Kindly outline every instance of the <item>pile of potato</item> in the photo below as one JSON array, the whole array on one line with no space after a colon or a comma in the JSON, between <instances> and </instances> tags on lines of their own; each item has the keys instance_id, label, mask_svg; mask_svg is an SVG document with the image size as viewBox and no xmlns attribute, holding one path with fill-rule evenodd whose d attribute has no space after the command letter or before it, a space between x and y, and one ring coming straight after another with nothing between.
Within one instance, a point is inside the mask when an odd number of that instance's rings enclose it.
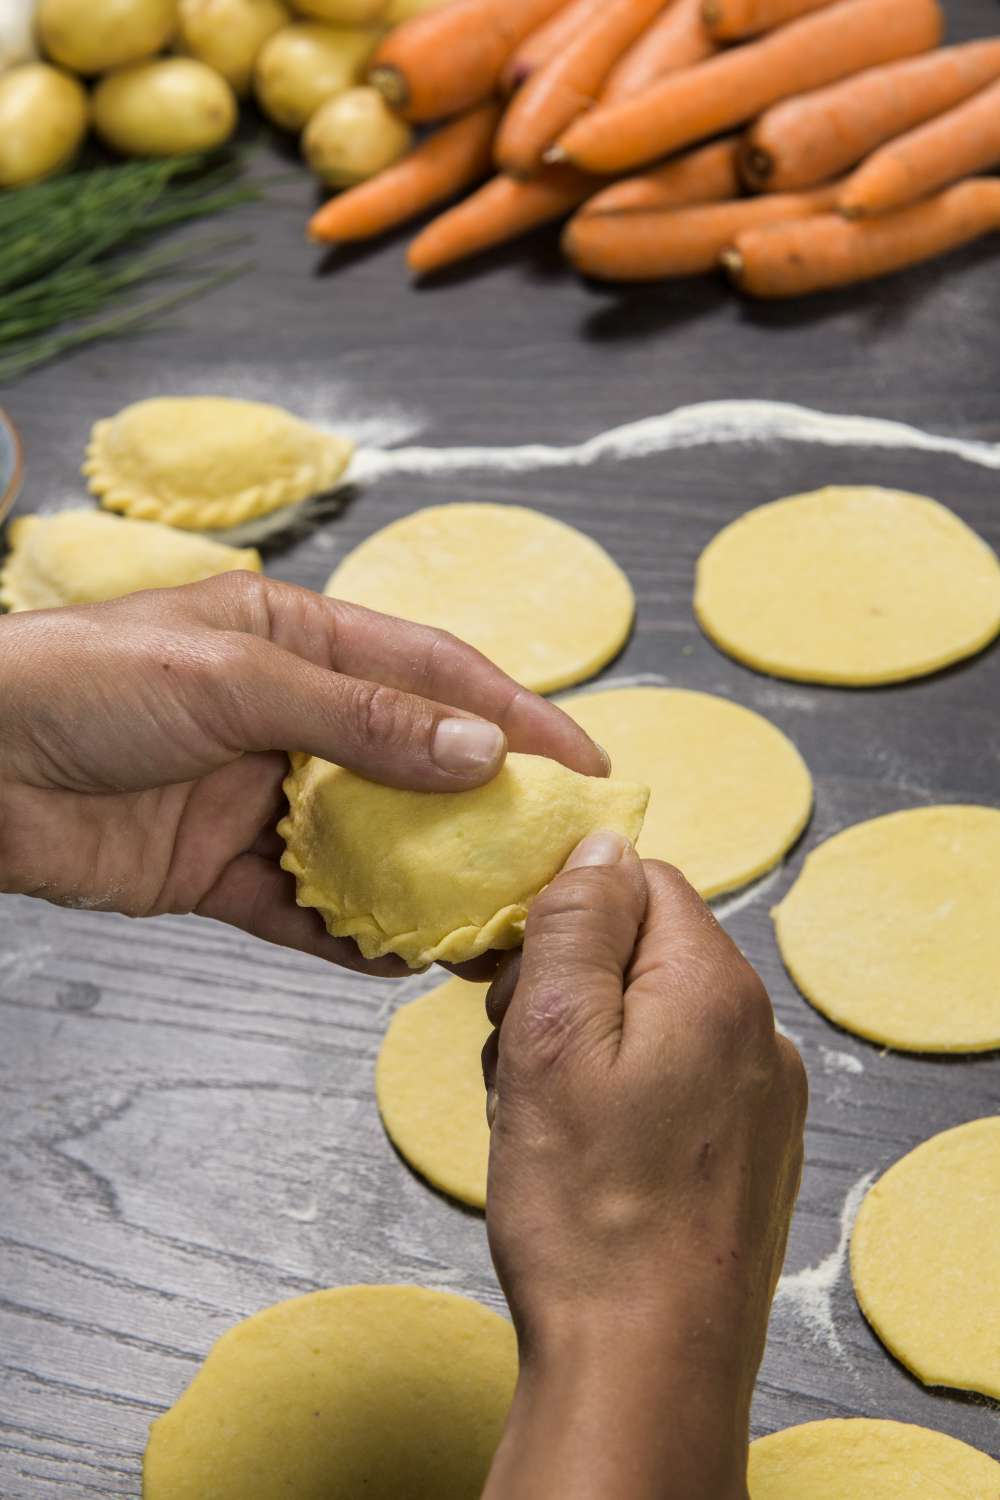
<instances>
[{"instance_id":1,"label":"pile of potato","mask_svg":"<svg viewBox=\"0 0 1000 1500\"><path fill-rule=\"evenodd\" d=\"M325 182L340 187L364 180L397 159L410 146L410 130L376 91L362 84L370 56L386 29L444 0L169 0L1 0L25 11L34 24L40 59L17 62L0 73L0 187L19 186L55 173L74 158L91 126L106 145L125 155L160 156L211 149L225 142L236 128L240 98L253 94L266 115L283 130L302 132L302 148L310 165Z\"/></svg>"}]
</instances>

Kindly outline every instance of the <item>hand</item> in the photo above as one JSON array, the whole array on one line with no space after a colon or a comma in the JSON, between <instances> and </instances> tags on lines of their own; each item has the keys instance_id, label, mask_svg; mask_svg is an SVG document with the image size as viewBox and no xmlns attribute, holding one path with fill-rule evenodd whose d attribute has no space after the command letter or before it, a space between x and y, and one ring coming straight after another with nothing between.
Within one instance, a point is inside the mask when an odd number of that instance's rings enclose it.
<instances>
[{"instance_id":1,"label":"hand","mask_svg":"<svg viewBox=\"0 0 1000 1500\"><path fill-rule=\"evenodd\" d=\"M289 748L316 754L391 786L439 791L468 789L494 777L509 747L550 756L584 773L607 775L606 757L561 710L522 688L474 650L447 635L248 573L234 573L184 588L150 592L95 606L15 614L0 622L0 888L43 896L54 902L142 915L193 911L366 972L406 972L395 958L364 964L354 943L329 938L316 912L295 906L293 881L278 866L281 843L272 829L284 806L281 789Z\"/></svg>"},{"instance_id":2,"label":"hand","mask_svg":"<svg viewBox=\"0 0 1000 1500\"><path fill-rule=\"evenodd\" d=\"M518 1392L483 1500L625 1496L634 1500L744 1500L749 1405L801 1170L806 1083L798 1053L776 1032L769 1000L757 976L677 870L639 859L617 834L588 838L530 909L523 954L506 959L486 1001L497 1030L483 1053L493 1127L486 1215L490 1245L518 1333L522 1364Z\"/></svg>"}]
</instances>

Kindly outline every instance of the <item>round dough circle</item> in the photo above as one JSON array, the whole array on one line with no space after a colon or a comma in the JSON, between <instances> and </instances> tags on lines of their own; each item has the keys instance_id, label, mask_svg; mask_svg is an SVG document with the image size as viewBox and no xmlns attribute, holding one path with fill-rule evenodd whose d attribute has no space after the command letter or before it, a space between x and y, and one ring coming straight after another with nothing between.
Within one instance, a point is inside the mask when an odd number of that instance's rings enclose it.
<instances>
[{"instance_id":1,"label":"round dough circle","mask_svg":"<svg viewBox=\"0 0 1000 1500\"><path fill-rule=\"evenodd\" d=\"M561 706L612 756L613 774L650 785L651 797L637 847L641 856L676 864L705 899L736 889L774 867L800 835L812 810L812 780L803 759L791 741L765 718L724 698L689 690L636 687L591 692L561 701Z\"/></svg>"},{"instance_id":2,"label":"round dough circle","mask_svg":"<svg viewBox=\"0 0 1000 1500\"><path fill-rule=\"evenodd\" d=\"M850 827L809 854L798 880L773 913L778 943L787 969L806 998L834 1022L865 1038L902 1050L930 1052L974 1052L1000 1046L1000 811L980 806L942 805L894 813Z\"/></svg>"},{"instance_id":3,"label":"round dough circle","mask_svg":"<svg viewBox=\"0 0 1000 1500\"><path fill-rule=\"evenodd\" d=\"M475 1208L485 1208L490 1134L486 1120L481 1051L492 1029L483 1006L488 986L453 978L429 993L399 1008L390 1024L377 1061L375 1082L378 1105L387 1133L407 1162L436 1188Z\"/></svg>"},{"instance_id":4,"label":"round dough circle","mask_svg":"<svg viewBox=\"0 0 1000 1500\"><path fill-rule=\"evenodd\" d=\"M862 1311L886 1347L925 1385L946 1386L1000 1398L1000 1235L997 1231L997 1207L1000 1202L1000 1115L955 1127L925 1142L892 1166L867 1194L856 1221L851 1242L851 1268L855 1292Z\"/></svg>"},{"instance_id":5,"label":"round dough circle","mask_svg":"<svg viewBox=\"0 0 1000 1500\"><path fill-rule=\"evenodd\" d=\"M515 1335L508 1321L467 1298L408 1286L358 1286L318 1292L273 1306L235 1326L214 1345L202 1369L174 1406L153 1424L144 1462L143 1500L249 1500L286 1494L304 1500L448 1500L478 1500L510 1404L517 1368Z\"/></svg>"},{"instance_id":6,"label":"round dough circle","mask_svg":"<svg viewBox=\"0 0 1000 1500\"><path fill-rule=\"evenodd\" d=\"M530 509L512 505L468 503L429 507L406 516L374 534L345 558L327 583L328 595L449 631L471 644L527 688L546 694L593 676L622 649L630 631L636 605L627 577L598 544L574 528Z\"/></svg>"},{"instance_id":7,"label":"round dough circle","mask_svg":"<svg viewBox=\"0 0 1000 1500\"><path fill-rule=\"evenodd\" d=\"M750 1447L748 1482L751 1500L863 1500L956 1500L1000 1500L1000 1467L989 1456L950 1436L917 1426L892 1421L863 1419L831 1419L799 1425L756 1440Z\"/></svg>"},{"instance_id":8,"label":"round dough circle","mask_svg":"<svg viewBox=\"0 0 1000 1500\"><path fill-rule=\"evenodd\" d=\"M981 650L1000 632L1000 565L993 550L947 508L920 495L869 486L832 486L758 507L725 528L708 545L698 561L694 607L700 626L721 649L756 670L795 680L858 686L899 681L930 673Z\"/></svg>"}]
</instances>

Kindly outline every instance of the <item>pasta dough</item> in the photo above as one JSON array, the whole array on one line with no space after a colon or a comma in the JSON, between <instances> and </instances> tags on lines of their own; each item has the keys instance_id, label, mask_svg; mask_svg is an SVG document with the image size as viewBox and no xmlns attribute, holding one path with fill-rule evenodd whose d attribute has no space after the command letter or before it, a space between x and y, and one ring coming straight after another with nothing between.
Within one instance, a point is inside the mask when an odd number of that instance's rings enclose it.
<instances>
[{"instance_id":1,"label":"pasta dough","mask_svg":"<svg viewBox=\"0 0 1000 1500\"><path fill-rule=\"evenodd\" d=\"M807 768L795 746L765 718L723 698L687 690L641 687L589 692L561 701L561 706L610 754L616 774L651 785L651 798L637 851L643 856L675 863L706 899L732 890L771 869L797 839L808 821L812 804L812 782Z\"/></svg>"},{"instance_id":2,"label":"pasta dough","mask_svg":"<svg viewBox=\"0 0 1000 1500\"><path fill-rule=\"evenodd\" d=\"M224 530L328 491L344 473L354 448L348 439L322 432L276 406L218 397L159 397L139 402L94 425L83 468L92 490L107 508L144 520L157 520L182 529Z\"/></svg>"},{"instance_id":3,"label":"pasta dough","mask_svg":"<svg viewBox=\"0 0 1000 1500\"><path fill-rule=\"evenodd\" d=\"M408 1286L357 1286L313 1293L267 1309L230 1330L216 1343L195 1379L168 1413L153 1423L144 1463L143 1500L361 1500L478 1500L509 1406L516 1376L516 1340L508 1321L469 1299Z\"/></svg>"},{"instance_id":4,"label":"pasta dough","mask_svg":"<svg viewBox=\"0 0 1000 1500\"><path fill-rule=\"evenodd\" d=\"M436 1188L475 1208L485 1208L490 1135L485 1114L486 1099L480 1055L492 1028L486 1016L484 1002L488 986L455 978L396 1010L379 1054L375 1078L377 1102L387 1133L404 1158Z\"/></svg>"},{"instance_id":5,"label":"pasta dough","mask_svg":"<svg viewBox=\"0 0 1000 1500\"><path fill-rule=\"evenodd\" d=\"M799 879L773 913L779 947L790 974L807 999L834 1022L863 1037L898 1049L932 1052L972 1052L1000 1047L1000 811L980 806L943 805L895 813L856 825L826 841L808 856Z\"/></svg>"},{"instance_id":6,"label":"pasta dough","mask_svg":"<svg viewBox=\"0 0 1000 1500\"><path fill-rule=\"evenodd\" d=\"M859 1306L884 1344L924 1385L947 1386L1000 1398L1000 1236L997 1217L1000 1206L1000 1115L967 1123L939 1134L903 1157L869 1190L856 1220L851 1245L852 1278Z\"/></svg>"},{"instance_id":7,"label":"pasta dough","mask_svg":"<svg viewBox=\"0 0 1000 1500\"><path fill-rule=\"evenodd\" d=\"M12 611L105 601L148 588L170 587L198 581L238 569L261 572L261 558L254 549L238 550L201 537L189 536L155 523L119 519L90 510L66 510L50 516L27 516L12 522L7 531L12 550L0 571L0 604Z\"/></svg>"},{"instance_id":8,"label":"pasta dough","mask_svg":"<svg viewBox=\"0 0 1000 1500\"><path fill-rule=\"evenodd\" d=\"M630 631L636 605L628 579L599 545L570 526L528 509L512 505L454 504L418 510L376 533L346 557L326 584L329 595L452 632L471 644L529 689L544 693L566 687L592 676L620 651Z\"/></svg>"},{"instance_id":9,"label":"pasta dough","mask_svg":"<svg viewBox=\"0 0 1000 1500\"><path fill-rule=\"evenodd\" d=\"M486 785L466 792L434 793L392 790L317 758L293 757L294 770L284 785L291 810L278 827L287 845L281 864L296 876L298 904L319 909L332 936L353 938L367 959L395 952L415 969L437 961L459 963L492 949L519 947L530 901L553 878L577 843L590 832L606 828L636 839L649 795L646 787L582 776L545 757L509 754L499 774Z\"/></svg>"},{"instance_id":10,"label":"pasta dough","mask_svg":"<svg viewBox=\"0 0 1000 1500\"><path fill-rule=\"evenodd\" d=\"M987 645L1000 629L1000 564L991 548L946 507L919 495L869 486L829 487L760 506L722 530L708 545L698 562L694 608L703 630L724 651L757 670L792 679L858 686L892 682L927 674L970 655Z\"/></svg>"},{"instance_id":11,"label":"pasta dough","mask_svg":"<svg viewBox=\"0 0 1000 1500\"><path fill-rule=\"evenodd\" d=\"M905 1500L1000 1500L1000 1466L983 1453L950 1436L917 1426L891 1421L863 1419L833 1419L808 1423L771 1434L751 1443L748 1476L750 1500Z\"/></svg>"}]
</instances>

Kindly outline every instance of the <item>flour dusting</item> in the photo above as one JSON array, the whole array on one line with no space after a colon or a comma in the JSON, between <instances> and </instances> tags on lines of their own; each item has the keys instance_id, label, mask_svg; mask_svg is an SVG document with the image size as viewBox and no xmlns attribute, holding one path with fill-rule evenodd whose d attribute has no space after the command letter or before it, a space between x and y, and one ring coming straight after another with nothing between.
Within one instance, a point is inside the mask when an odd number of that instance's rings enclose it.
<instances>
[{"instance_id":1,"label":"flour dusting","mask_svg":"<svg viewBox=\"0 0 1000 1500\"><path fill-rule=\"evenodd\" d=\"M815 1336L822 1340L832 1352L843 1358L845 1353L834 1323L833 1310L833 1296L846 1260L851 1231L863 1198L876 1173L871 1171L856 1181L847 1194L840 1214L838 1243L834 1250L817 1264L783 1276L779 1282L774 1301L775 1308L789 1307Z\"/></svg>"},{"instance_id":2,"label":"flour dusting","mask_svg":"<svg viewBox=\"0 0 1000 1500\"><path fill-rule=\"evenodd\" d=\"M824 1070L828 1073L840 1072L855 1075L863 1074L865 1070L864 1065L858 1058L847 1052L833 1049L821 1044L819 1050Z\"/></svg>"}]
</instances>

